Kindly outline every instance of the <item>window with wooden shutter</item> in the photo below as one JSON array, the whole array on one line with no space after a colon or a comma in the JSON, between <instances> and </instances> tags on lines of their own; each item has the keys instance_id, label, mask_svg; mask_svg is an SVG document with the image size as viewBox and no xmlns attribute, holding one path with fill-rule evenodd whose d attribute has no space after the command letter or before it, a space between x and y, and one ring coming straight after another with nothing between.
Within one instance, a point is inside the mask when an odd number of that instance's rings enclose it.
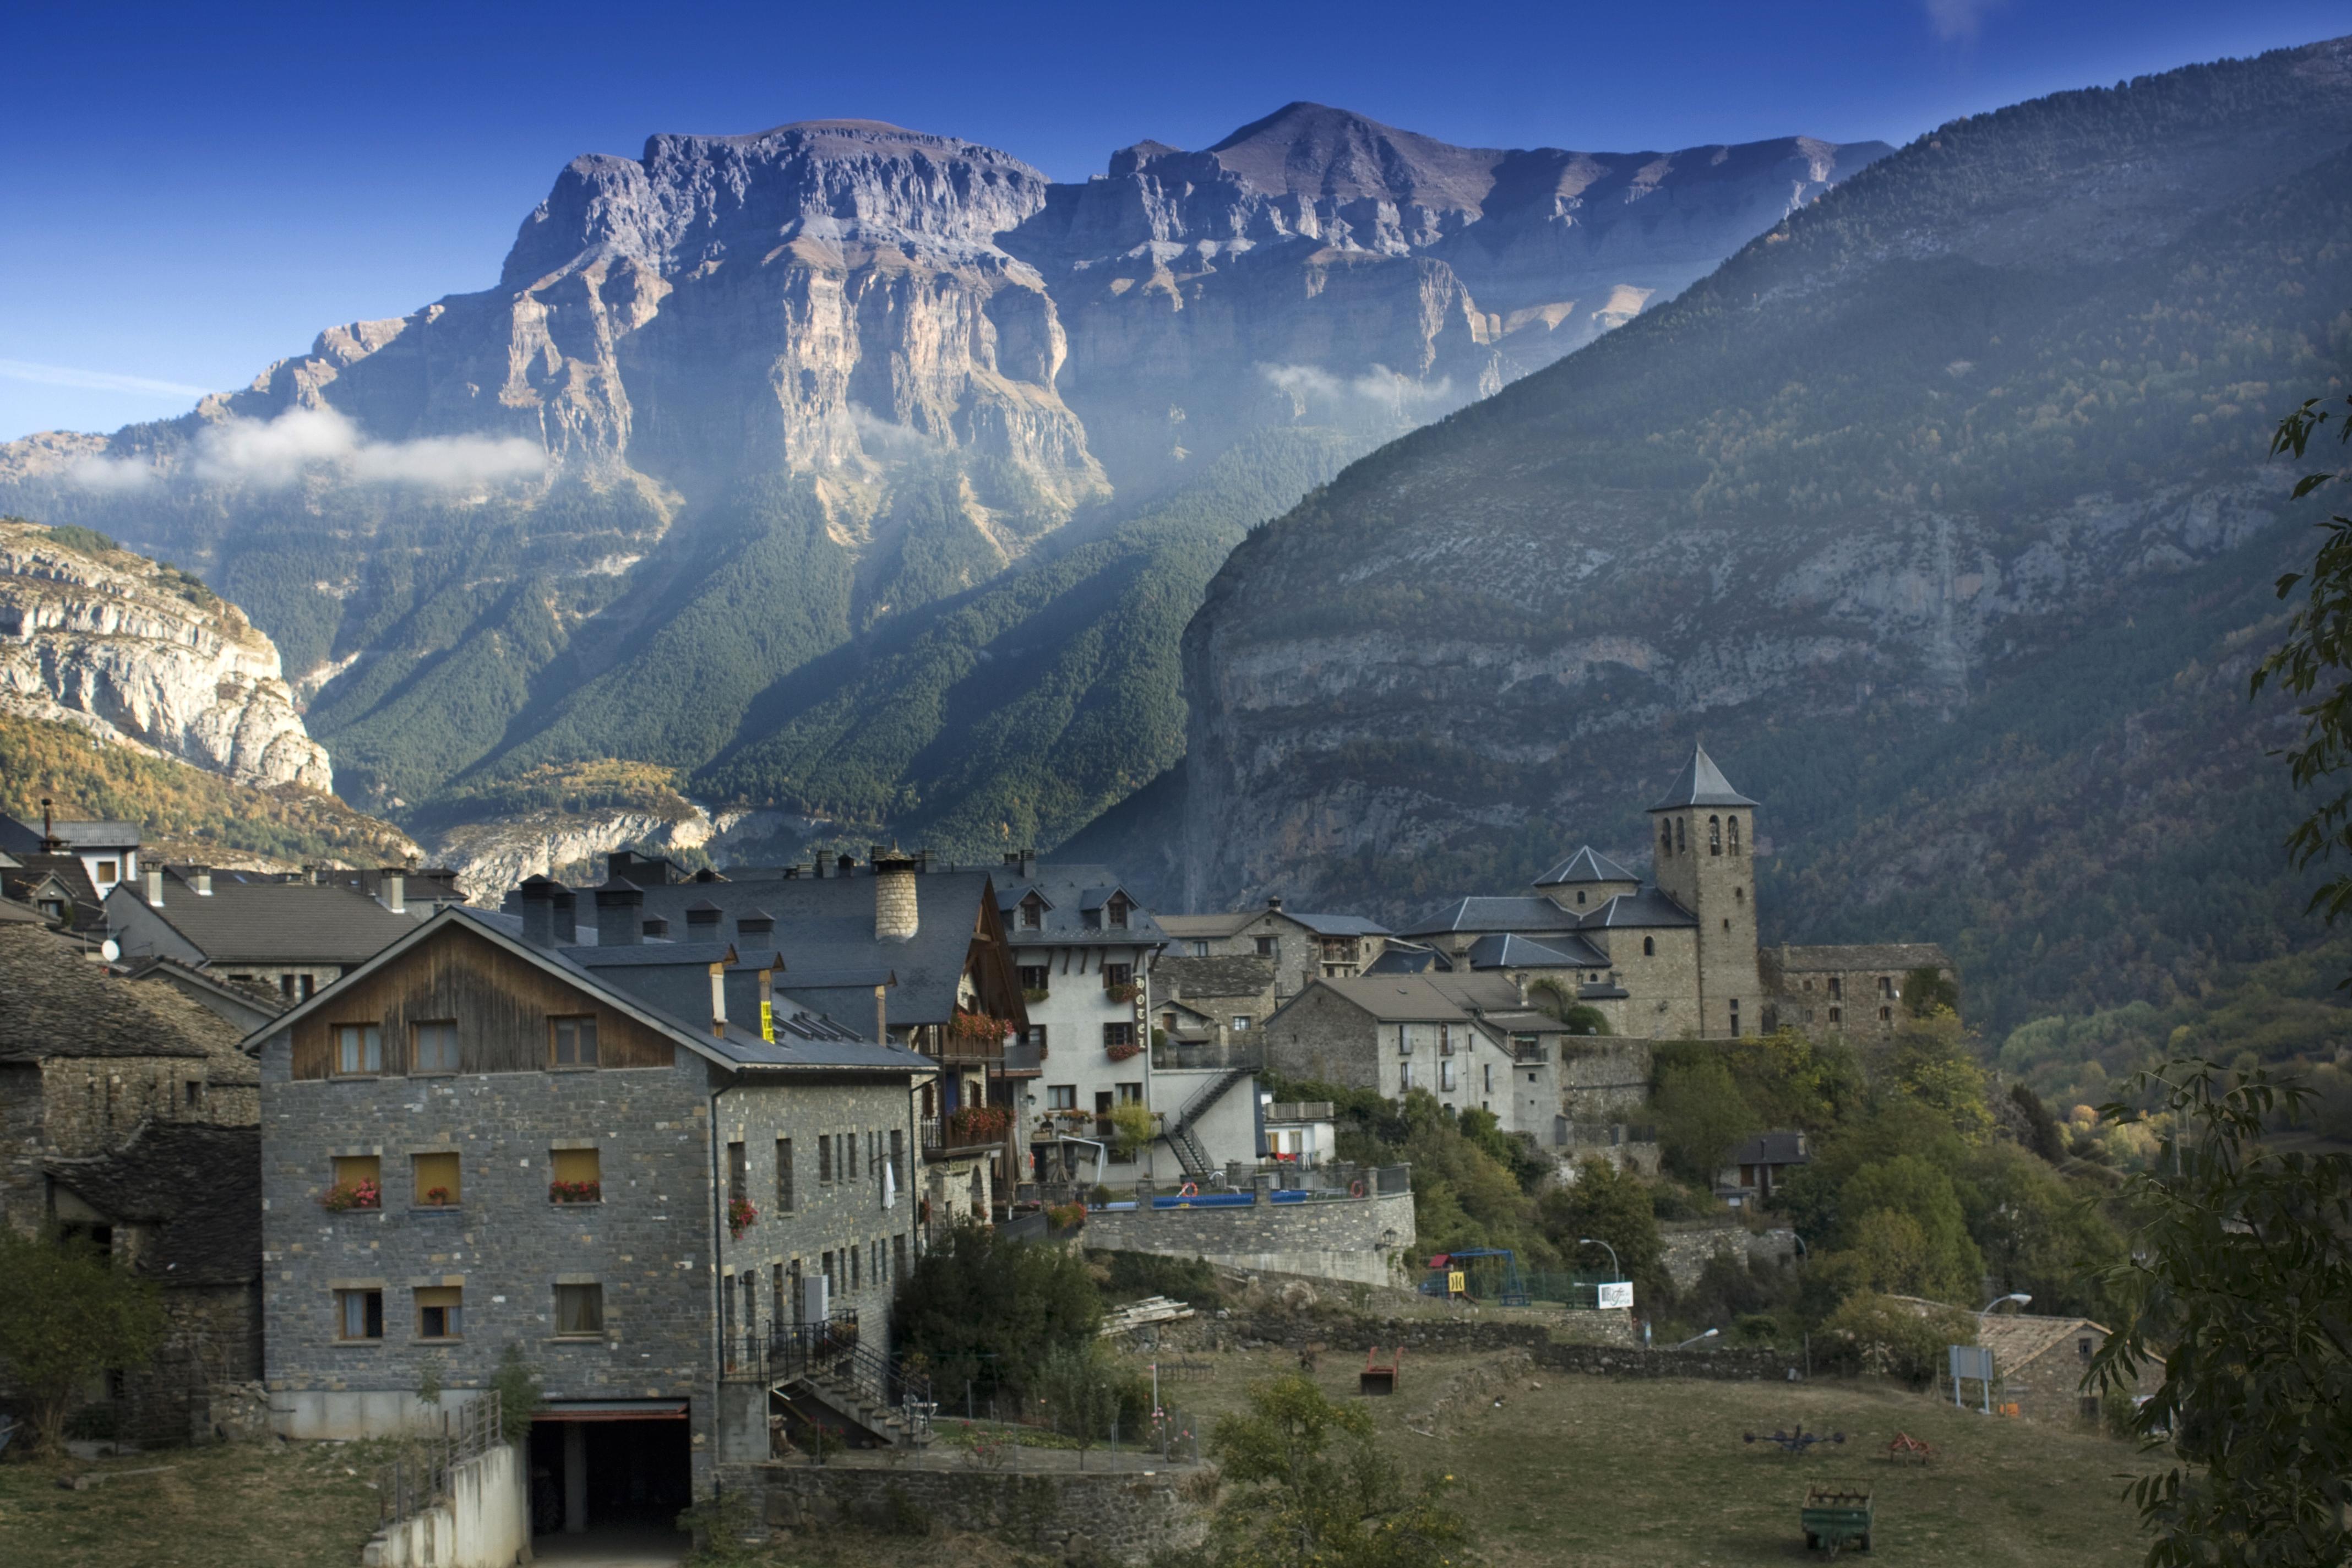
<instances>
[{"instance_id":1,"label":"window with wooden shutter","mask_svg":"<svg viewBox=\"0 0 2352 1568\"><path fill-rule=\"evenodd\" d=\"M417 1313L417 1337L425 1340L457 1340L463 1337L462 1307L462 1287L418 1288L415 1292Z\"/></svg>"},{"instance_id":2,"label":"window with wooden shutter","mask_svg":"<svg viewBox=\"0 0 2352 1568\"><path fill-rule=\"evenodd\" d=\"M458 1205L462 1200L460 1155L454 1152L415 1154L412 1156L414 1182L413 1202L421 1206L445 1206Z\"/></svg>"}]
</instances>

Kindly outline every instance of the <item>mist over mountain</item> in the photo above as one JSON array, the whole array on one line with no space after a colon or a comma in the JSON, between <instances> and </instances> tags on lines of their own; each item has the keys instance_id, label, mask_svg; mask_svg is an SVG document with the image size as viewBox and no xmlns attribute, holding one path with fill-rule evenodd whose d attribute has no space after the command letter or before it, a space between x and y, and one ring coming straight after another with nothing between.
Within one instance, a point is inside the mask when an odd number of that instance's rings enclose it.
<instances>
[{"instance_id":1,"label":"mist over mountain","mask_svg":"<svg viewBox=\"0 0 2352 1568\"><path fill-rule=\"evenodd\" d=\"M1173 763L1183 745L1176 635L1227 548L1361 452L1554 360L1688 285L1722 257L1887 149L1804 140L1631 154L1460 149L1318 105L1294 104L1199 153L1147 143L1114 154L1103 176L1061 186L1000 150L868 121L812 121L742 137L653 136L639 158L580 157L522 223L496 285L390 320L350 322L184 417L100 435L49 434L0 447L0 509L93 527L196 570L274 638L346 794L424 829L535 807L586 764L618 758L717 804L775 808L924 837L943 848L1055 840Z\"/></svg>"},{"instance_id":2,"label":"mist over mountain","mask_svg":"<svg viewBox=\"0 0 2352 1568\"><path fill-rule=\"evenodd\" d=\"M2339 41L2044 99L1948 124L1793 213L1685 293L1570 357L1365 458L1231 554L1186 635L1187 766L1087 836L1141 858L1166 835L1162 871L1192 904L1263 895L1404 916L1444 893L1513 890L1580 839L1638 866L1648 847L1641 813L1696 736L1763 808L1760 881L1767 940L1941 940L1956 951L1979 1020L2192 991L2222 963L2272 956L2311 934L2279 843L2295 810L2273 748L2294 722L2284 702L2247 703L2246 675L2282 625L2271 582L2313 546L2267 438L2286 408L2352 383L2352 43Z\"/></svg>"}]
</instances>

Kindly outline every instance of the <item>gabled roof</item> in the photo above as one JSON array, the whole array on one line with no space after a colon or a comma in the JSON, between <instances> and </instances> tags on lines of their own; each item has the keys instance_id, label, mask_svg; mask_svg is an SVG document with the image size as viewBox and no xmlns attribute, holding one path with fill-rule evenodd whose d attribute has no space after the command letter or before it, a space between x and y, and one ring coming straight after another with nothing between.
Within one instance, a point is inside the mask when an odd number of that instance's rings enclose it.
<instances>
[{"instance_id":1,"label":"gabled roof","mask_svg":"<svg viewBox=\"0 0 2352 1568\"><path fill-rule=\"evenodd\" d=\"M559 949L571 963L590 970L652 966L734 964L739 957L735 945L726 942L652 942L605 948L590 945L568 945Z\"/></svg>"},{"instance_id":2,"label":"gabled roof","mask_svg":"<svg viewBox=\"0 0 2352 1568\"><path fill-rule=\"evenodd\" d=\"M875 932L875 879L869 875L785 878L741 874L736 879L644 887L643 917L667 917L681 931L688 905L709 900L727 912L718 930L747 951L755 945L781 952L787 966L779 988L796 993L818 989L829 983L866 986L896 980L887 1004L892 1026L946 1024L954 1015L959 986L975 935L975 923L982 902L994 895L989 872L931 870L914 875L918 921L916 935L905 941L882 941ZM737 921L746 914L772 918L772 929L754 938L739 938ZM580 921L584 935L593 922L584 915Z\"/></svg>"},{"instance_id":3,"label":"gabled roof","mask_svg":"<svg viewBox=\"0 0 2352 1568\"><path fill-rule=\"evenodd\" d=\"M1320 990L1330 993L1381 1021L1429 1022L1469 1022L1469 1014L1458 1002L1437 988L1426 975L1383 975L1315 979L1276 1016L1276 1019Z\"/></svg>"},{"instance_id":4,"label":"gabled roof","mask_svg":"<svg viewBox=\"0 0 2352 1568\"><path fill-rule=\"evenodd\" d=\"M22 855L41 853L44 847L39 830L22 823L5 814L0 814L0 851Z\"/></svg>"},{"instance_id":5,"label":"gabled roof","mask_svg":"<svg viewBox=\"0 0 2352 1568\"><path fill-rule=\"evenodd\" d=\"M909 1048L858 1039L830 1019L796 1029L780 1016L778 1041L761 1039L755 1020L730 1019L722 1034L672 1014L617 980L621 974L658 974L659 965L612 966L602 973L577 962L573 955L584 950L540 948L520 938L520 920L447 905L421 924L409 923L408 933L282 1016L253 1031L243 1042L248 1051L337 999L345 988L359 984L425 942L436 939L454 925L567 982L709 1060L740 1068L861 1068L927 1075L935 1066ZM656 952L698 944L646 943L642 947ZM696 966L697 959L673 960L680 967Z\"/></svg>"},{"instance_id":6,"label":"gabled roof","mask_svg":"<svg viewBox=\"0 0 2352 1568\"><path fill-rule=\"evenodd\" d=\"M1664 797L1648 810L1654 812L1693 806L1755 806L1759 804L1738 793L1701 746L1695 746L1692 757Z\"/></svg>"},{"instance_id":7,"label":"gabled roof","mask_svg":"<svg viewBox=\"0 0 2352 1568\"><path fill-rule=\"evenodd\" d=\"M210 1010L169 987L131 982L113 975L86 957L83 943L34 925L10 923L0 928L0 1061L35 1062L50 1058L205 1058L235 1046L238 1031Z\"/></svg>"},{"instance_id":8,"label":"gabled roof","mask_svg":"<svg viewBox=\"0 0 2352 1568\"><path fill-rule=\"evenodd\" d=\"M142 889L121 883L109 897L134 903L177 931L215 966L310 962L347 966L362 962L418 926L415 915L396 914L353 888L301 881L250 880L234 873L214 872L208 896L173 871L166 871L163 907L147 904Z\"/></svg>"},{"instance_id":9,"label":"gabled roof","mask_svg":"<svg viewBox=\"0 0 2352 1568\"><path fill-rule=\"evenodd\" d=\"M121 971L124 979L170 984L186 994L203 993L215 996L225 1003L272 1016L283 1012L289 1005L277 992L257 984L238 984L165 956L151 956L127 963Z\"/></svg>"},{"instance_id":10,"label":"gabled roof","mask_svg":"<svg viewBox=\"0 0 2352 1568\"><path fill-rule=\"evenodd\" d=\"M1569 931L1542 942L1511 933L1493 933L1479 938L1468 950L1467 958L1472 970L1564 968L1570 969L1606 969L1609 960L1580 936Z\"/></svg>"},{"instance_id":11,"label":"gabled roof","mask_svg":"<svg viewBox=\"0 0 2352 1568\"><path fill-rule=\"evenodd\" d=\"M1168 985L1171 994L1190 998L1241 997L1260 995L1272 988L1276 980L1276 963L1272 959L1245 955L1195 957L1162 955L1155 960L1150 969L1156 995L1160 985Z\"/></svg>"},{"instance_id":12,"label":"gabled roof","mask_svg":"<svg viewBox=\"0 0 2352 1568\"><path fill-rule=\"evenodd\" d=\"M996 897L1010 943L1016 948L1042 946L1125 944L1160 946L1170 935L1153 913L1123 887L1114 869L1098 864L1048 862L1031 866L1031 874L1024 878L1020 868L1009 865L996 870ZM1034 892L1045 905L1039 927L1023 927L1014 911ZM1125 927L1108 927L1102 912L1116 895L1124 896L1129 907Z\"/></svg>"},{"instance_id":13,"label":"gabled roof","mask_svg":"<svg viewBox=\"0 0 2352 1568\"><path fill-rule=\"evenodd\" d=\"M96 910L101 900L80 858L74 854L43 852L18 856L19 866L0 875L0 887L10 890L11 895L24 900L45 880L54 880L80 909Z\"/></svg>"},{"instance_id":14,"label":"gabled roof","mask_svg":"<svg viewBox=\"0 0 2352 1568\"><path fill-rule=\"evenodd\" d=\"M255 1279L262 1267L260 1129L150 1121L142 1124L121 1148L100 1157L48 1161L44 1167L52 1179L116 1223L159 1227L137 1250L136 1272L170 1285L236 1284Z\"/></svg>"},{"instance_id":15,"label":"gabled roof","mask_svg":"<svg viewBox=\"0 0 2352 1568\"><path fill-rule=\"evenodd\" d=\"M1160 914L1155 917L1164 932L1173 940L1211 940L1234 937L1269 910L1257 910L1192 915Z\"/></svg>"},{"instance_id":16,"label":"gabled roof","mask_svg":"<svg viewBox=\"0 0 2352 1568\"><path fill-rule=\"evenodd\" d=\"M1726 1164L1764 1164L1781 1165L1809 1163L1810 1158L1804 1148L1804 1136L1801 1131L1782 1130L1763 1132L1744 1141L1727 1156Z\"/></svg>"},{"instance_id":17,"label":"gabled roof","mask_svg":"<svg viewBox=\"0 0 2352 1568\"><path fill-rule=\"evenodd\" d=\"M1368 918L1358 915L1285 911L1281 911L1319 936L1374 936L1390 934L1386 928Z\"/></svg>"},{"instance_id":18,"label":"gabled roof","mask_svg":"<svg viewBox=\"0 0 2352 1568\"><path fill-rule=\"evenodd\" d=\"M46 918L39 910L8 898L0 898L0 923L21 922L25 923L46 924Z\"/></svg>"},{"instance_id":19,"label":"gabled roof","mask_svg":"<svg viewBox=\"0 0 2352 1568\"><path fill-rule=\"evenodd\" d=\"M1465 897L1441 906L1402 927L1402 935L1418 936L1459 932L1552 931L1574 930L1580 922L1576 915L1555 905L1548 899L1531 895Z\"/></svg>"},{"instance_id":20,"label":"gabled roof","mask_svg":"<svg viewBox=\"0 0 2352 1568\"><path fill-rule=\"evenodd\" d=\"M1538 878L1533 885L1538 888L1587 883L1624 882L1639 884L1640 879L1612 860L1586 846L1580 847L1565 860Z\"/></svg>"},{"instance_id":21,"label":"gabled roof","mask_svg":"<svg viewBox=\"0 0 2352 1568\"><path fill-rule=\"evenodd\" d=\"M1696 927L1697 919L1670 896L1654 888L1644 888L1633 893L1615 896L1586 916L1580 923L1586 929L1626 929Z\"/></svg>"},{"instance_id":22,"label":"gabled roof","mask_svg":"<svg viewBox=\"0 0 2352 1568\"><path fill-rule=\"evenodd\" d=\"M1452 966L1449 959L1433 948L1404 941L1393 939L1384 944L1381 954L1360 972L1366 975L1409 974L1449 971Z\"/></svg>"},{"instance_id":23,"label":"gabled roof","mask_svg":"<svg viewBox=\"0 0 2352 1568\"><path fill-rule=\"evenodd\" d=\"M71 849L84 851L137 848L144 834L142 825L128 822L99 821L53 822L52 837Z\"/></svg>"}]
</instances>

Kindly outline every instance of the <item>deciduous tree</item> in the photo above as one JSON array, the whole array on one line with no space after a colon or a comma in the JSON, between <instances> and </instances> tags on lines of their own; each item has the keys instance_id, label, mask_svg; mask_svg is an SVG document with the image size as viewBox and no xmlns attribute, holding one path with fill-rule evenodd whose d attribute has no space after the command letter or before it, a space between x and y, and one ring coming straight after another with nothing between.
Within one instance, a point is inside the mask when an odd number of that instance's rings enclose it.
<instances>
[{"instance_id":1,"label":"deciduous tree","mask_svg":"<svg viewBox=\"0 0 2352 1568\"><path fill-rule=\"evenodd\" d=\"M26 1237L0 1224L0 1367L29 1406L41 1447L54 1453L62 1447L67 1420L92 1379L108 1371L133 1367L148 1361L165 1329L158 1291L85 1243L61 1239L53 1233Z\"/></svg>"}]
</instances>

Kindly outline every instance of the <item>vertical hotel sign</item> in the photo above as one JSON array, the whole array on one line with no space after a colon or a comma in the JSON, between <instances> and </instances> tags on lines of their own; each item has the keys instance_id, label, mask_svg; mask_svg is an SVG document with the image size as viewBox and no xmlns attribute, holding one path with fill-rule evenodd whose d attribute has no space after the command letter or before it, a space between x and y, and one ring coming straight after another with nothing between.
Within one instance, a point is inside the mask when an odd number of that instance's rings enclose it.
<instances>
[{"instance_id":1,"label":"vertical hotel sign","mask_svg":"<svg viewBox=\"0 0 2352 1568\"><path fill-rule=\"evenodd\" d=\"M763 998L761 1003L761 1029L762 1040L772 1043L775 1040L772 999Z\"/></svg>"}]
</instances>

